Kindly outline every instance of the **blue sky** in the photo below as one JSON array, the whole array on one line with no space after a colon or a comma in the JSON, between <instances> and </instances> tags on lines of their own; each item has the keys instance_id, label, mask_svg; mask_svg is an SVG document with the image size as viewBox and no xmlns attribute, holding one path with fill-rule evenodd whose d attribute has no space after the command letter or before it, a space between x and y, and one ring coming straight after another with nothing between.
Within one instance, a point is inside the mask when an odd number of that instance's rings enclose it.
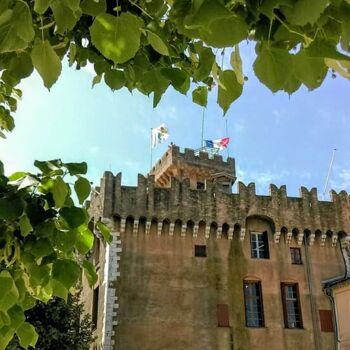
<instances>
[{"instance_id":1,"label":"blue sky","mask_svg":"<svg viewBox=\"0 0 350 350\"><path fill-rule=\"evenodd\" d=\"M7 173L22 170L34 170L32 165L35 159L43 160L60 158L64 161L87 161L89 165L88 177L97 185L104 170L123 171L123 184L136 185L137 173L147 174L150 162L150 129L164 122L168 126L170 133L169 141L155 148L153 156L154 160L160 157L171 141L181 147L198 148L200 144L202 108L192 103L190 94L186 97L169 88L158 107L152 109L152 99L135 92L131 95L125 88L113 93L103 82L91 89L92 74L89 69L75 70L64 64L62 75L50 92L45 89L38 74L34 74L22 83L23 97L16 114L16 127L6 140L0 140L0 159L4 162ZM255 182L258 194L268 194L268 184L287 185L288 196L298 196L300 186L317 187L321 199L333 147L337 149L329 186L338 191L344 189L350 192L350 111L349 107L350 95L349 82L340 77L332 79L329 75L321 88L311 92L304 88L290 97L284 93L273 94L255 78L251 66L255 56L252 47L243 43L241 49L245 73L248 77L242 96L232 106L227 114L230 143L229 154L236 159L237 179L246 183ZM210 94L208 106L205 112L205 139L225 137L225 120L216 102L216 87ZM225 65L228 65L229 55L225 54ZM222 151L223 156L227 157L227 151Z\"/></svg>"}]
</instances>

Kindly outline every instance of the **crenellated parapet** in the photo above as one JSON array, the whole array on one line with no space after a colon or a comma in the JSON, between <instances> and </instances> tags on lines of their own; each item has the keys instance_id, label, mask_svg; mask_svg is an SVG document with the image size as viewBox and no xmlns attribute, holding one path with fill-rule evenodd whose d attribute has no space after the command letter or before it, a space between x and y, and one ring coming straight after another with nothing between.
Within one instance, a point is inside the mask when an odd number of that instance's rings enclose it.
<instances>
[{"instance_id":1,"label":"crenellated parapet","mask_svg":"<svg viewBox=\"0 0 350 350\"><path fill-rule=\"evenodd\" d=\"M224 191L220 185L214 182L208 182L205 189L193 189L188 178L181 180L176 177L170 177L170 187L161 187L157 186L154 175L144 176L139 173L137 186L121 186L121 172L114 176L111 172L106 172L101 181L100 190L95 192L91 200L90 209L92 213L97 212L99 207L103 209L102 217L117 217L125 219L128 223L133 226L132 231L136 234L141 230L147 234L154 233L160 235L165 233L171 236L177 234L181 236L192 235L196 237L203 235L206 239L212 235L218 238L224 237L230 239L236 234L243 241L246 234L246 222L250 217L266 218L271 224L275 243L279 243L282 238L289 244L293 238L300 246L306 240L311 247L316 242L321 245L328 244L336 247L338 240L338 234L345 235L350 231L350 202L348 194L344 191L337 193L332 190L332 202L319 201L316 188L309 190L301 186L299 197L288 197L286 186L279 187L270 184L270 195L266 196L256 194L254 182L247 185L238 182L238 193L231 194Z\"/></svg>"}]
</instances>

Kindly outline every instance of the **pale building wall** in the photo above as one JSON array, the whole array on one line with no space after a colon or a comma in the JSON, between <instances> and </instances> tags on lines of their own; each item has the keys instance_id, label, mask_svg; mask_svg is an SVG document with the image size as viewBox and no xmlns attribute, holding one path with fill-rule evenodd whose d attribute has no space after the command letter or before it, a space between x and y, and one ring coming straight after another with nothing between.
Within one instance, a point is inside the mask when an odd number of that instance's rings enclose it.
<instances>
[{"instance_id":1,"label":"pale building wall","mask_svg":"<svg viewBox=\"0 0 350 350\"><path fill-rule=\"evenodd\" d=\"M336 287L333 290L333 295L335 302L337 322L339 337L338 342L339 340L340 350L350 350L350 282L346 286Z\"/></svg>"}]
</instances>

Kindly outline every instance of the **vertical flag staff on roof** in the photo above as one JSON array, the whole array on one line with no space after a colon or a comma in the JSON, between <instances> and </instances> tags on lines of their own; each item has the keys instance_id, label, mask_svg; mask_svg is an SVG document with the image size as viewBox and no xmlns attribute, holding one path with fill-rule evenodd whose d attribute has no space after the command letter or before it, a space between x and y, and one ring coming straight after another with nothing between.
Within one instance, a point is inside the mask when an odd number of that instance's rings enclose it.
<instances>
[{"instance_id":1,"label":"vertical flag staff on roof","mask_svg":"<svg viewBox=\"0 0 350 350\"><path fill-rule=\"evenodd\" d=\"M156 145L161 143L167 139L169 135L168 130L164 123L155 128L152 128L152 134L151 132L152 142L152 147L153 149Z\"/></svg>"}]
</instances>

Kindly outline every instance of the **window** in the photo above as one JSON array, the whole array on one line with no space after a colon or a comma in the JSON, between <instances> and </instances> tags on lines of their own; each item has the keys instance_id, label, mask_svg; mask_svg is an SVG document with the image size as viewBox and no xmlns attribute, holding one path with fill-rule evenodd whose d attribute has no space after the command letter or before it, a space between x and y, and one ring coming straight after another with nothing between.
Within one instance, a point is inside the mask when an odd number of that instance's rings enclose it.
<instances>
[{"instance_id":1,"label":"window","mask_svg":"<svg viewBox=\"0 0 350 350\"><path fill-rule=\"evenodd\" d=\"M229 327L229 314L228 305L226 304L218 304L217 307L217 313L218 327Z\"/></svg>"},{"instance_id":2,"label":"window","mask_svg":"<svg viewBox=\"0 0 350 350\"><path fill-rule=\"evenodd\" d=\"M332 316L332 311L330 310L319 310L320 321L321 325L321 331L324 332L332 332L334 331L333 327Z\"/></svg>"},{"instance_id":3,"label":"window","mask_svg":"<svg viewBox=\"0 0 350 350\"><path fill-rule=\"evenodd\" d=\"M99 238L95 236L94 238L93 253L93 262L96 266L97 265L100 263L100 240Z\"/></svg>"},{"instance_id":4,"label":"window","mask_svg":"<svg viewBox=\"0 0 350 350\"><path fill-rule=\"evenodd\" d=\"M207 256L206 249L206 245L195 245L195 256L198 257L205 257Z\"/></svg>"},{"instance_id":5,"label":"window","mask_svg":"<svg viewBox=\"0 0 350 350\"><path fill-rule=\"evenodd\" d=\"M254 282L244 281L244 295L245 309L246 327L264 327L263 309L261 289L261 282Z\"/></svg>"},{"instance_id":6,"label":"window","mask_svg":"<svg viewBox=\"0 0 350 350\"><path fill-rule=\"evenodd\" d=\"M96 287L93 291L92 309L92 317L93 329L97 329L98 313L99 293L99 287Z\"/></svg>"},{"instance_id":7,"label":"window","mask_svg":"<svg viewBox=\"0 0 350 350\"><path fill-rule=\"evenodd\" d=\"M291 249L290 247L291 259L291 263L293 264L297 264L301 265L302 263L301 254L301 250L300 248L296 248L292 247Z\"/></svg>"},{"instance_id":8,"label":"window","mask_svg":"<svg viewBox=\"0 0 350 350\"><path fill-rule=\"evenodd\" d=\"M251 256L252 258L263 259L268 259L269 257L268 241L267 236L267 232L262 232L264 233L258 232L251 232L250 236L251 238Z\"/></svg>"},{"instance_id":9,"label":"window","mask_svg":"<svg viewBox=\"0 0 350 350\"><path fill-rule=\"evenodd\" d=\"M299 295L298 285L293 283L281 283L282 299L284 315L285 327L288 328L303 328L301 311Z\"/></svg>"},{"instance_id":10,"label":"window","mask_svg":"<svg viewBox=\"0 0 350 350\"><path fill-rule=\"evenodd\" d=\"M201 182L197 182L197 189L199 189L204 190L205 188L205 183Z\"/></svg>"}]
</instances>

